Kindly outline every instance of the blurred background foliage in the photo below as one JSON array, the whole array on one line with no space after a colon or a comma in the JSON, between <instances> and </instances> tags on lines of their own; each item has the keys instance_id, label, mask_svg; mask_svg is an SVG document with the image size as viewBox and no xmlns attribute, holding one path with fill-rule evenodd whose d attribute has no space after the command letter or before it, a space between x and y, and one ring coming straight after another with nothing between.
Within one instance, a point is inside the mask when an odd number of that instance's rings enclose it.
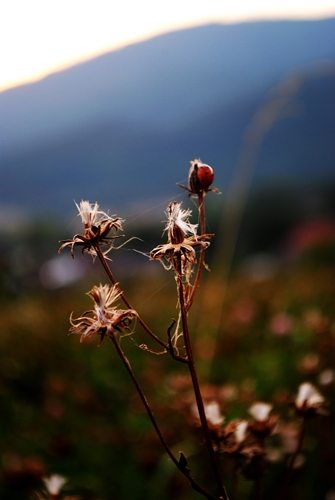
<instances>
[{"instance_id":1,"label":"blurred background foliage","mask_svg":"<svg viewBox=\"0 0 335 500\"><path fill-rule=\"evenodd\" d=\"M78 337L68 337L69 315L73 310L75 318L92 305L85 293L95 284L107 282L99 263L77 253L74 262L67 251L57 257L58 240L70 229L41 219L15 233L5 232L1 239L1 308L0 365L1 475L0 498L23 500L41 486L41 477L53 473L64 475L69 480L64 490L86 499L170 499L191 500L199 497L167 459L136 394L108 338L98 347L98 337L80 344ZM250 405L256 401L270 402L290 433L292 424L292 403L300 383L310 381L318 387L329 403L329 414L310 422L301 465L295 471L287 498L308 500L331 499L335 491L334 406L335 336L335 232L331 222L333 197L323 196L323 219L306 222L299 218L299 197L280 196L280 188L258 192L247 204L233 262L229 268L222 265L221 233L225 233L224 196L207 196L209 229L217 233L206 259L212 272L205 272L189 319L204 399L218 401L227 422L234 418L247 418ZM150 342L138 325L133 335L122 339L121 344L130 360L168 442L177 454L181 450L186 454L193 474L206 483L209 474L201 435L192 411L193 402L190 382L184 366L175 362L167 355L155 355L141 350L138 345ZM157 263L131 250L135 246L145 253L161 241L162 224L156 222L150 227L125 223L125 233L140 238L111 253L111 266L131 302L154 331L164 340L172 317L177 317L174 277ZM265 498L272 498L283 473L286 458L281 439L275 436L272 447L277 453L265 479ZM69 276L70 266L79 266L69 283L53 281L55 272L50 262L62 263L55 276ZM253 483L240 478L240 499L253 498ZM225 458L222 464L228 490L231 486L232 464ZM160 220L164 219L162 207Z\"/></svg>"}]
</instances>

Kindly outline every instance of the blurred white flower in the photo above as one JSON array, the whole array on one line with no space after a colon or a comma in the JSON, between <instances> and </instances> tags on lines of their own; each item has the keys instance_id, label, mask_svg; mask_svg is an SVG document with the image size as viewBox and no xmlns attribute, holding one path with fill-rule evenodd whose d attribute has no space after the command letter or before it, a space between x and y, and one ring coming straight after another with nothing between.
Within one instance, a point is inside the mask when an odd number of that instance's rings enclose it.
<instances>
[{"instance_id":1,"label":"blurred white flower","mask_svg":"<svg viewBox=\"0 0 335 500\"><path fill-rule=\"evenodd\" d=\"M272 410L273 406L269 404L261 402L259 402L254 404L250 407L248 411L251 416L257 421L259 422L263 422L267 420L269 418L269 414Z\"/></svg>"},{"instance_id":2,"label":"blurred white flower","mask_svg":"<svg viewBox=\"0 0 335 500\"><path fill-rule=\"evenodd\" d=\"M224 418L221 414L219 406L217 402L213 401L205 405L205 411L206 417L209 422L210 423L215 426L223 424Z\"/></svg>"},{"instance_id":3,"label":"blurred white flower","mask_svg":"<svg viewBox=\"0 0 335 500\"><path fill-rule=\"evenodd\" d=\"M299 386L298 394L295 401L295 405L298 410L306 410L317 409L324 405L325 401L323 397L311 383L306 382Z\"/></svg>"},{"instance_id":4,"label":"blurred white flower","mask_svg":"<svg viewBox=\"0 0 335 500\"><path fill-rule=\"evenodd\" d=\"M236 429L234 433L235 439L238 444L242 443L245 440L246 436L246 432L248 427L248 423L246 420L242 420L236 425Z\"/></svg>"},{"instance_id":5,"label":"blurred white flower","mask_svg":"<svg viewBox=\"0 0 335 500\"><path fill-rule=\"evenodd\" d=\"M64 485L67 481L67 479L59 475L54 474L56 475L52 475L48 478L43 478L44 483L47 490L50 495L58 495L60 491Z\"/></svg>"},{"instance_id":6,"label":"blurred white flower","mask_svg":"<svg viewBox=\"0 0 335 500\"><path fill-rule=\"evenodd\" d=\"M334 370L330 369L325 369L320 373L318 377L318 381L320 385L328 385L333 383L335 379L335 374Z\"/></svg>"}]
</instances>

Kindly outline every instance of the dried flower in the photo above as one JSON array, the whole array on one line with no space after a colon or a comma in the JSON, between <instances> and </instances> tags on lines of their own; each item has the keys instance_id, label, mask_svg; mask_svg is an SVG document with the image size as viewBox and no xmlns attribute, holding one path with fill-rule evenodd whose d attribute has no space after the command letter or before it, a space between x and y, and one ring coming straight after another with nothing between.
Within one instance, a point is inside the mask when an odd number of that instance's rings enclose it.
<instances>
[{"instance_id":1,"label":"dried flower","mask_svg":"<svg viewBox=\"0 0 335 500\"><path fill-rule=\"evenodd\" d=\"M54 474L56 475L52 475L48 478L43 478L43 481L47 490L50 495L58 495L60 491L64 485L67 481L67 479L59 475Z\"/></svg>"},{"instance_id":2,"label":"dried flower","mask_svg":"<svg viewBox=\"0 0 335 500\"><path fill-rule=\"evenodd\" d=\"M153 260L161 260L165 259L167 262L166 269L176 268L176 263L175 258L181 258L182 264L182 274L187 276L190 274L192 265L196 263L196 256L195 247L200 246L207 248L210 244L208 240L214 235L206 234L198 236L196 232L198 225L189 223L189 218L191 214L191 210L181 210L181 203L173 202L168 205L166 214L168 218L164 232L166 231L168 235L168 244L159 245L150 252L150 258ZM192 236L187 237L188 234Z\"/></svg>"},{"instance_id":3,"label":"dried flower","mask_svg":"<svg viewBox=\"0 0 335 500\"><path fill-rule=\"evenodd\" d=\"M94 310L84 312L82 316L72 321L72 314L70 320L72 326L69 331L73 334L81 334L81 342L92 335L97 334L101 336L101 340L100 345L106 335L111 336L117 333L130 332L130 324L137 315L136 311L131 309L125 310L116 308L116 306L112 306L119 298L121 294L116 284L111 288L107 285L99 285L99 287L95 286L86 294L91 297L94 302ZM91 313L93 317L87 315Z\"/></svg>"},{"instance_id":4,"label":"dried flower","mask_svg":"<svg viewBox=\"0 0 335 500\"><path fill-rule=\"evenodd\" d=\"M82 255L85 251L93 256L97 256L95 247L99 244L107 245L108 249L103 253L106 254L111 250L113 241L116 238L122 237L122 235L118 235L108 236L112 229L116 232L122 229L122 219L118 217L112 217L100 210L98 203L90 204L89 201L81 201L79 205L76 204L78 211L84 225L84 235L76 234L72 239L60 241L62 244L58 251L59 253L67 246L71 246L71 255L74 259L74 246L82 246Z\"/></svg>"},{"instance_id":5,"label":"dried flower","mask_svg":"<svg viewBox=\"0 0 335 500\"><path fill-rule=\"evenodd\" d=\"M322 408L325 404L325 400L324 398L311 383L306 382L299 386L298 394L295 400L295 407L297 412L305 416L312 416L318 413L322 413Z\"/></svg>"}]
</instances>

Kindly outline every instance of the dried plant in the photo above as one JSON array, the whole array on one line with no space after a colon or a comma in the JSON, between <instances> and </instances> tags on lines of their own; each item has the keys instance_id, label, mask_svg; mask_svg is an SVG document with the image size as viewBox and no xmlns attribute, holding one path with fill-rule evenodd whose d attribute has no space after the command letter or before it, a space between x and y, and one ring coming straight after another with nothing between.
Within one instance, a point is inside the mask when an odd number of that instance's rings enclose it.
<instances>
[{"instance_id":1,"label":"dried plant","mask_svg":"<svg viewBox=\"0 0 335 500\"><path fill-rule=\"evenodd\" d=\"M60 252L69 246L73 259L76 246L100 261L110 283L93 287L88 294L95 306L74 320L71 314L70 334L79 334L81 342L94 335L99 335L101 344L105 337L111 339L118 355L133 383L161 443L167 454L195 491L209 500L238 500L238 477L241 473L246 479L254 481L256 500L261 500L264 496L262 479L270 467L270 456L268 444L274 434L280 434L279 415L272 414L273 404L255 401L249 408L249 418L237 419L227 422L221 411L219 402L215 397L205 398L200 383L193 352L188 318L195 294L199 286L206 251L214 235L207 233L204 198L207 193L220 191L211 187L214 177L213 169L199 160L191 161L187 186L180 186L189 192L189 197L197 197L199 210L199 225L190 222L191 210L182 208L181 203L171 202L166 209L167 220L164 231L167 235L167 242L156 246L150 253L150 259L160 261L166 270L173 272L176 284L178 304L178 321L172 320L166 331L166 339L162 338L151 329L132 305L122 290L107 259L107 255L113 248L114 240L121 237L123 219L115 216L111 217L99 209L99 205L83 201L77 207L84 226L82 234L76 234L71 240L61 240ZM192 419L201 430L207 453L207 459L213 475L204 486L195 478L188 461L187 454L181 450L177 456L167 441L157 422L145 393L120 343L120 337L134 333L139 324L156 343L158 350L150 349L144 344L140 346L142 350L160 354L168 353L175 361L187 366L193 392ZM285 475L281 480L281 486L271 497L285 498L289 482L298 456L302 448L307 420L324 412L325 398L309 383L304 383L300 388L293 404L297 420L300 424L295 445L290 455ZM225 485L228 478L222 476L221 463L225 459L234 464L229 498ZM122 302L126 305L124 310L115 302Z\"/></svg>"}]
</instances>

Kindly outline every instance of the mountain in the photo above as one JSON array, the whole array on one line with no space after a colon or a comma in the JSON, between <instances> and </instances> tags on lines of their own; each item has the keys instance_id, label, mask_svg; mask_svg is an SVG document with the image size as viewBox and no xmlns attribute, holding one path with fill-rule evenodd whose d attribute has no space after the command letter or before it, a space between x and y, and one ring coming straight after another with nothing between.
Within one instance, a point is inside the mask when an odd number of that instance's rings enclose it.
<instances>
[{"instance_id":1,"label":"mountain","mask_svg":"<svg viewBox=\"0 0 335 500\"><path fill-rule=\"evenodd\" d=\"M274 102L281 102L267 133L263 133L256 177L269 176L274 172L279 176L311 178L316 175L333 173L335 152L335 81L332 63L335 58L335 18L319 21L290 21L246 23L234 25L209 25L170 33L115 51L49 76L38 82L8 90L0 94L0 114L2 123L0 138L0 198L2 204L18 205L29 211L67 212L72 210L72 200L85 198L107 204L114 213L113 207L147 199L160 199L176 192L175 181L186 182L189 160L200 157L215 168L217 185L223 190L229 185L243 139L243 133L257 111L269 112ZM268 93L281 82L276 94Z\"/></svg>"}]
</instances>

